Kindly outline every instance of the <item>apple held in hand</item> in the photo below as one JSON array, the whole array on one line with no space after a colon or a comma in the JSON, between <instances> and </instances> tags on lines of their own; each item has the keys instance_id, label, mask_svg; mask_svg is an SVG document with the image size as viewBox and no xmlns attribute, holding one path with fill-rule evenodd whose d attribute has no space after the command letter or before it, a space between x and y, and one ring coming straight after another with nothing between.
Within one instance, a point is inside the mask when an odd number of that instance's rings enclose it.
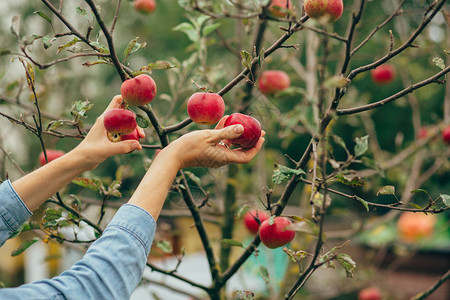
<instances>
[{"instance_id":1,"label":"apple held in hand","mask_svg":"<svg viewBox=\"0 0 450 300\"><path fill-rule=\"evenodd\" d=\"M259 210L251 210L247 212L246 212L244 216L244 223L246 227L252 234L256 234L257 233L261 223L270 218L270 217L266 212ZM259 218L259 223L258 221Z\"/></svg>"},{"instance_id":2,"label":"apple held in hand","mask_svg":"<svg viewBox=\"0 0 450 300\"><path fill-rule=\"evenodd\" d=\"M290 79L287 73L283 71L275 70L270 70L262 72L262 73L258 80L258 86L261 92L266 95L270 95L285 89L290 86Z\"/></svg>"},{"instance_id":3,"label":"apple held in hand","mask_svg":"<svg viewBox=\"0 0 450 300\"><path fill-rule=\"evenodd\" d=\"M105 128L108 132L108 139L113 142L117 142L121 140L120 135L126 134L130 134L135 131L137 127L136 116L134 112L130 110L118 108L113 109L109 110L105 113L103 122Z\"/></svg>"},{"instance_id":4,"label":"apple held in hand","mask_svg":"<svg viewBox=\"0 0 450 300\"><path fill-rule=\"evenodd\" d=\"M136 129L130 133L128 134L121 134L120 137L120 141L131 140L135 140L140 141L140 137L139 132L137 126Z\"/></svg>"},{"instance_id":5,"label":"apple held in hand","mask_svg":"<svg viewBox=\"0 0 450 300\"><path fill-rule=\"evenodd\" d=\"M382 300L382 295L379 289L375 287L370 287L362 290L358 293L358 300Z\"/></svg>"},{"instance_id":6,"label":"apple held in hand","mask_svg":"<svg viewBox=\"0 0 450 300\"><path fill-rule=\"evenodd\" d=\"M150 75L142 74L127 80L122 83L121 88L121 94L124 100L128 105L133 106L139 106L144 105L151 102L154 98L157 91L157 87L155 82Z\"/></svg>"},{"instance_id":7,"label":"apple held in hand","mask_svg":"<svg viewBox=\"0 0 450 300\"><path fill-rule=\"evenodd\" d=\"M442 138L445 143L450 144L450 125L448 125L443 129L442 134Z\"/></svg>"},{"instance_id":8,"label":"apple held in hand","mask_svg":"<svg viewBox=\"0 0 450 300\"><path fill-rule=\"evenodd\" d=\"M65 153L64 151L60 150L50 149L48 149L46 150L48 162L50 162L64 155ZM43 152L41 152L39 156L39 164L42 166L46 164L46 162L45 157Z\"/></svg>"},{"instance_id":9,"label":"apple held in hand","mask_svg":"<svg viewBox=\"0 0 450 300\"><path fill-rule=\"evenodd\" d=\"M269 248L274 249L285 245L291 242L294 238L296 232L289 230L285 228L293 223L288 218L284 217L274 217L274 223L270 226L270 219L266 220L260 225L259 232L260 237L263 244Z\"/></svg>"},{"instance_id":10,"label":"apple held in hand","mask_svg":"<svg viewBox=\"0 0 450 300\"><path fill-rule=\"evenodd\" d=\"M292 9L292 2L289 0L272 0L270 5L269 8L270 13L275 16L281 18L286 16L287 15L287 11Z\"/></svg>"},{"instance_id":11,"label":"apple held in hand","mask_svg":"<svg viewBox=\"0 0 450 300\"><path fill-rule=\"evenodd\" d=\"M395 78L395 70L393 66L389 64L383 64L372 70L371 71L371 76L374 83L383 85L384 84L388 84L392 82Z\"/></svg>"},{"instance_id":12,"label":"apple held in hand","mask_svg":"<svg viewBox=\"0 0 450 300\"><path fill-rule=\"evenodd\" d=\"M307 15L312 18L317 19L324 19L328 22L333 22L339 19L342 14L343 10L343 0L304 0L304 9Z\"/></svg>"},{"instance_id":13,"label":"apple held in hand","mask_svg":"<svg viewBox=\"0 0 450 300\"><path fill-rule=\"evenodd\" d=\"M187 109L189 116L193 122L200 124L209 125L217 123L221 119L224 114L225 110L225 106L223 98L219 95L214 93L207 93L197 92L192 95L189 99L187 105Z\"/></svg>"},{"instance_id":14,"label":"apple held in hand","mask_svg":"<svg viewBox=\"0 0 450 300\"><path fill-rule=\"evenodd\" d=\"M146 13L149 13L153 12L156 8L156 4L155 0L135 0L133 4L135 9L138 11Z\"/></svg>"},{"instance_id":15,"label":"apple held in hand","mask_svg":"<svg viewBox=\"0 0 450 300\"><path fill-rule=\"evenodd\" d=\"M233 113L225 119L224 127L228 127L228 126L241 124L244 128L244 131L238 138L227 140L230 144L236 145L244 149L246 149L254 147L261 136L261 126L259 121L254 118L250 116L239 113Z\"/></svg>"}]
</instances>

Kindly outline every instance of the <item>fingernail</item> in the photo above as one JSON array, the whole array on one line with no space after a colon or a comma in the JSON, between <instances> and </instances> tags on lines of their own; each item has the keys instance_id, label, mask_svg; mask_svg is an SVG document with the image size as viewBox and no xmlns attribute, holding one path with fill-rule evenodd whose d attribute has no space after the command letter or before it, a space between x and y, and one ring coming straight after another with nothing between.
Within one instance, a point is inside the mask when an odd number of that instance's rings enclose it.
<instances>
[{"instance_id":1,"label":"fingernail","mask_svg":"<svg viewBox=\"0 0 450 300\"><path fill-rule=\"evenodd\" d=\"M140 148L140 144L138 142L134 142L132 145L132 149L135 150L139 149Z\"/></svg>"},{"instance_id":2,"label":"fingernail","mask_svg":"<svg viewBox=\"0 0 450 300\"><path fill-rule=\"evenodd\" d=\"M243 132L244 130L243 126L241 125L237 125L236 127L235 125L234 132L238 134Z\"/></svg>"}]
</instances>

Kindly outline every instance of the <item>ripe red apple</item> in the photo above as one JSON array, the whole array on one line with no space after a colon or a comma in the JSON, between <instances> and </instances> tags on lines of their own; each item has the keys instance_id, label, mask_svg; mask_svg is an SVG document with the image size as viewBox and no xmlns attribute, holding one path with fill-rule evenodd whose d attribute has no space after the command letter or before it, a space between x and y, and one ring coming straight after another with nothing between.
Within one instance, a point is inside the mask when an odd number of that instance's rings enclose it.
<instances>
[{"instance_id":1,"label":"ripe red apple","mask_svg":"<svg viewBox=\"0 0 450 300\"><path fill-rule=\"evenodd\" d=\"M374 69L371 70L371 76L373 81L377 84L388 84L395 80L395 69L392 65L388 64L383 64Z\"/></svg>"},{"instance_id":2,"label":"ripe red apple","mask_svg":"<svg viewBox=\"0 0 450 300\"><path fill-rule=\"evenodd\" d=\"M135 0L133 5L135 9L141 12L148 13L149 13L153 12L156 8L156 4L155 0Z\"/></svg>"},{"instance_id":3,"label":"ripe red apple","mask_svg":"<svg viewBox=\"0 0 450 300\"><path fill-rule=\"evenodd\" d=\"M292 8L292 2L289 0L272 0L270 5L269 8L270 13L277 17L283 18L284 17L287 15L287 10L291 10Z\"/></svg>"},{"instance_id":4,"label":"ripe red apple","mask_svg":"<svg viewBox=\"0 0 450 300\"><path fill-rule=\"evenodd\" d=\"M448 125L443 129L442 134L442 138L445 143L450 144L450 125Z\"/></svg>"},{"instance_id":5,"label":"ripe red apple","mask_svg":"<svg viewBox=\"0 0 450 300\"><path fill-rule=\"evenodd\" d=\"M333 22L339 19L342 14L343 10L343 0L304 0L304 9L307 15L312 18L319 19L325 19L329 22Z\"/></svg>"},{"instance_id":6,"label":"ripe red apple","mask_svg":"<svg viewBox=\"0 0 450 300\"><path fill-rule=\"evenodd\" d=\"M50 149L46 149L47 156L48 162L50 162L64 155L65 153L64 151L60 150ZM42 166L46 164L45 157L43 152L41 152L39 156L39 164Z\"/></svg>"},{"instance_id":7,"label":"ripe red apple","mask_svg":"<svg viewBox=\"0 0 450 300\"><path fill-rule=\"evenodd\" d=\"M263 211L259 210L251 210L247 212L246 212L244 216L244 223L246 227L252 234L256 234L258 231L260 224L261 223L270 218L269 214ZM259 223L257 220L259 217Z\"/></svg>"},{"instance_id":8,"label":"ripe red apple","mask_svg":"<svg viewBox=\"0 0 450 300\"><path fill-rule=\"evenodd\" d=\"M104 118L104 126L108 132L108 138L113 142L117 142L121 140L120 135L126 134L130 134L137 129L136 115L133 111L125 109L117 108L109 110L105 113Z\"/></svg>"},{"instance_id":9,"label":"ripe red apple","mask_svg":"<svg viewBox=\"0 0 450 300\"><path fill-rule=\"evenodd\" d=\"M157 87L155 82L150 75L142 74L127 80L122 83L121 88L121 94L124 100L128 105L133 106L137 106L144 105L151 102L154 98L157 91Z\"/></svg>"},{"instance_id":10,"label":"ripe red apple","mask_svg":"<svg viewBox=\"0 0 450 300\"><path fill-rule=\"evenodd\" d=\"M397 224L397 228L400 236L402 240L409 243L413 243L424 237L429 237L433 235L434 231L434 226L436 222L436 216L432 214L417 213L411 212L403 212L398 220Z\"/></svg>"},{"instance_id":11,"label":"ripe red apple","mask_svg":"<svg viewBox=\"0 0 450 300\"><path fill-rule=\"evenodd\" d=\"M135 130L128 134L124 134L120 135L120 141L131 140L135 140L140 141L140 137L138 128L135 129Z\"/></svg>"},{"instance_id":12,"label":"ripe red apple","mask_svg":"<svg viewBox=\"0 0 450 300\"><path fill-rule=\"evenodd\" d=\"M358 293L358 300L382 300L382 295L379 289L375 287L370 287L362 290Z\"/></svg>"},{"instance_id":13,"label":"ripe red apple","mask_svg":"<svg viewBox=\"0 0 450 300\"><path fill-rule=\"evenodd\" d=\"M193 122L200 124L209 125L217 123L221 119L224 114L225 110L225 106L223 98L219 95L214 93L209 93L197 92L192 95L189 99L187 105L187 109L189 116Z\"/></svg>"},{"instance_id":14,"label":"ripe red apple","mask_svg":"<svg viewBox=\"0 0 450 300\"><path fill-rule=\"evenodd\" d=\"M227 140L230 144L236 145L244 149L251 148L255 146L261 135L261 126L259 121L254 118L250 116L239 113L233 113L225 119L224 127L228 127L228 126L241 124L244 128L244 131L238 138Z\"/></svg>"},{"instance_id":15,"label":"ripe red apple","mask_svg":"<svg viewBox=\"0 0 450 300\"><path fill-rule=\"evenodd\" d=\"M270 219L265 220L260 226L259 233L262 243L269 248L274 249L285 245L291 242L294 238L295 232L290 230L284 229L288 226L292 224L292 223L288 218L284 217L274 217L274 223L270 226Z\"/></svg>"},{"instance_id":16,"label":"ripe red apple","mask_svg":"<svg viewBox=\"0 0 450 300\"><path fill-rule=\"evenodd\" d=\"M283 71L274 70L263 71L258 81L258 86L261 92L266 95L270 95L285 89L290 86L290 79L287 73Z\"/></svg>"}]
</instances>

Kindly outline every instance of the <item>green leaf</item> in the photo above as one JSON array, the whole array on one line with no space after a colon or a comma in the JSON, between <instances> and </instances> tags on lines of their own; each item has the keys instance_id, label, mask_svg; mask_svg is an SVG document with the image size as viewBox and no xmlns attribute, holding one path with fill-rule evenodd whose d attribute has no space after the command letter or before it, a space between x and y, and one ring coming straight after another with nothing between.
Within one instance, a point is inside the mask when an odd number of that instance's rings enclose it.
<instances>
[{"instance_id":1,"label":"green leaf","mask_svg":"<svg viewBox=\"0 0 450 300\"><path fill-rule=\"evenodd\" d=\"M24 251L40 239L36 237L32 239L22 242L18 248L11 253L11 256L17 256L24 252Z\"/></svg>"},{"instance_id":2,"label":"green leaf","mask_svg":"<svg viewBox=\"0 0 450 300\"><path fill-rule=\"evenodd\" d=\"M63 45L59 46L56 54L58 54L63 50L68 47L70 47L74 45L78 42L81 41L81 40L75 37L74 39L70 41Z\"/></svg>"},{"instance_id":3,"label":"green leaf","mask_svg":"<svg viewBox=\"0 0 450 300\"><path fill-rule=\"evenodd\" d=\"M361 178L357 176L353 177L349 177L345 176L341 173L340 173L335 176L335 177L338 181L346 185L353 186L353 187L360 186L364 186L366 182Z\"/></svg>"},{"instance_id":4,"label":"green leaf","mask_svg":"<svg viewBox=\"0 0 450 300\"><path fill-rule=\"evenodd\" d=\"M272 181L276 184L280 184L286 181L290 178L291 175L295 175L298 176L303 174L307 174L301 169L293 169L282 165L278 165L277 169L275 169L272 177Z\"/></svg>"},{"instance_id":5,"label":"green leaf","mask_svg":"<svg viewBox=\"0 0 450 300\"><path fill-rule=\"evenodd\" d=\"M172 245L168 241L164 240L160 241L159 240L156 244L157 247L161 249L164 253L172 253L173 251Z\"/></svg>"},{"instance_id":6,"label":"green leaf","mask_svg":"<svg viewBox=\"0 0 450 300\"><path fill-rule=\"evenodd\" d=\"M202 32L203 36L206 36L213 32L219 27L222 25L219 23L214 23L212 24L207 25L203 28Z\"/></svg>"},{"instance_id":7,"label":"green leaf","mask_svg":"<svg viewBox=\"0 0 450 300\"><path fill-rule=\"evenodd\" d=\"M258 63L260 68L262 68L265 57L265 48L262 48L259 53L258 56Z\"/></svg>"},{"instance_id":8,"label":"green leaf","mask_svg":"<svg viewBox=\"0 0 450 300\"><path fill-rule=\"evenodd\" d=\"M85 16L87 15L87 11L84 9L80 7L77 7L76 9L76 13L81 14L79 15Z\"/></svg>"},{"instance_id":9,"label":"green leaf","mask_svg":"<svg viewBox=\"0 0 450 300\"><path fill-rule=\"evenodd\" d=\"M336 259L339 263L345 270L346 272L346 276L349 278L354 278L354 271L356 267L356 264L349 255L345 254L338 254L336 258Z\"/></svg>"},{"instance_id":10,"label":"green leaf","mask_svg":"<svg viewBox=\"0 0 450 300\"><path fill-rule=\"evenodd\" d=\"M274 215L272 215L269 219L269 224L270 226L273 225L275 221L274 220L276 216Z\"/></svg>"},{"instance_id":11,"label":"green leaf","mask_svg":"<svg viewBox=\"0 0 450 300\"><path fill-rule=\"evenodd\" d=\"M11 53L11 51L7 49L0 49L0 56L2 56L7 55Z\"/></svg>"},{"instance_id":12,"label":"green leaf","mask_svg":"<svg viewBox=\"0 0 450 300\"><path fill-rule=\"evenodd\" d=\"M97 192L98 191L102 188L103 188L103 185L99 180L95 179L91 179L82 177L78 177L71 182L80 186L85 187Z\"/></svg>"},{"instance_id":13,"label":"green leaf","mask_svg":"<svg viewBox=\"0 0 450 300\"><path fill-rule=\"evenodd\" d=\"M249 210L249 206L246 204L245 203L242 207L241 205L235 216L235 219L239 219Z\"/></svg>"},{"instance_id":14,"label":"green leaf","mask_svg":"<svg viewBox=\"0 0 450 300\"><path fill-rule=\"evenodd\" d=\"M47 49L51 47L53 42L57 39L56 38L49 35L45 35L47 36L42 37L42 42L45 49Z\"/></svg>"},{"instance_id":15,"label":"green leaf","mask_svg":"<svg viewBox=\"0 0 450 300\"><path fill-rule=\"evenodd\" d=\"M98 42L91 42L91 46L92 45L98 48L98 51L101 53L109 53L109 49L104 45Z\"/></svg>"},{"instance_id":16,"label":"green leaf","mask_svg":"<svg viewBox=\"0 0 450 300\"><path fill-rule=\"evenodd\" d=\"M146 118L139 114L136 114L136 119L137 125L143 128L147 128L150 124L150 121L146 119Z\"/></svg>"},{"instance_id":17,"label":"green leaf","mask_svg":"<svg viewBox=\"0 0 450 300\"><path fill-rule=\"evenodd\" d=\"M450 195L444 194L440 194L440 197L445 205L448 207L450 207Z\"/></svg>"},{"instance_id":18,"label":"green leaf","mask_svg":"<svg viewBox=\"0 0 450 300\"><path fill-rule=\"evenodd\" d=\"M422 189L414 189L409 192L411 193L424 193L428 194L428 192L426 190Z\"/></svg>"},{"instance_id":19,"label":"green leaf","mask_svg":"<svg viewBox=\"0 0 450 300\"><path fill-rule=\"evenodd\" d=\"M243 244L241 242L231 239L222 239L221 241L223 245L226 245L239 247L244 248Z\"/></svg>"},{"instance_id":20,"label":"green leaf","mask_svg":"<svg viewBox=\"0 0 450 300\"><path fill-rule=\"evenodd\" d=\"M182 22L184 23L181 23L172 29L172 30L176 31L180 31L185 33L192 42L197 42L200 38L196 30L193 26L193 25L186 22Z\"/></svg>"},{"instance_id":21,"label":"green leaf","mask_svg":"<svg viewBox=\"0 0 450 300\"><path fill-rule=\"evenodd\" d=\"M64 125L64 120L56 120L58 121L53 121L49 122L48 127L47 125L47 130L55 130L60 127Z\"/></svg>"},{"instance_id":22,"label":"green leaf","mask_svg":"<svg viewBox=\"0 0 450 300\"><path fill-rule=\"evenodd\" d=\"M17 230L9 237L10 239L15 237L19 235L20 233L31 230L35 229L39 229L40 228L38 224L35 223L30 221L30 222L22 224L20 228Z\"/></svg>"},{"instance_id":23,"label":"green leaf","mask_svg":"<svg viewBox=\"0 0 450 300\"><path fill-rule=\"evenodd\" d=\"M38 15L48 22L48 23L52 24L52 20L44 13L40 11L37 11L33 12L33 15Z\"/></svg>"},{"instance_id":24,"label":"green leaf","mask_svg":"<svg viewBox=\"0 0 450 300\"><path fill-rule=\"evenodd\" d=\"M252 59L252 57L248 51L242 50L241 53L241 63L243 66L244 67L248 69L251 69L252 63L251 65Z\"/></svg>"},{"instance_id":25,"label":"green leaf","mask_svg":"<svg viewBox=\"0 0 450 300\"><path fill-rule=\"evenodd\" d=\"M151 69L149 70L157 69L161 70L162 69L169 69L177 67L169 62L165 61L156 61L158 62L148 64L147 66L143 67L145 69ZM140 69L143 70L142 68Z\"/></svg>"},{"instance_id":26,"label":"green leaf","mask_svg":"<svg viewBox=\"0 0 450 300\"><path fill-rule=\"evenodd\" d=\"M443 59L439 57L434 57L436 58L433 58L432 62L434 62L436 66L442 69L442 70L445 69L445 63Z\"/></svg>"},{"instance_id":27,"label":"green leaf","mask_svg":"<svg viewBox=\"0 0 450 300\"><path fill-rule=\"evenodd\" d=\"M31 64L26 60L21 57L19 57L19 60L23 65L25 69L26 73L27 83L29 87L29 90L32 91L35 83L35 75L34 70Z\"/></svg>"},{"instance_id":28,"label":"green leaf","mask_svg":"<svg viewBox=\"0 0 450 300\"><path fill-rule=\"evenodd\" d=\"M297 263L308 255L308 253L302 250L294 251L286 247L284 247L283 250L288 256L291 261Z\"/></svg>"},{"instance_id":29,"label":"green leaf","mask_svg":"<svg viewBox=\"0 0 450 300\"><path fill-rule=\"evenodd\" d=\"M108 195L110 195L116 197L121 197L122 195L119 189L121 186L121 181L119 180L114 180L108 187L108 188L105 194Z\"/></svg>"},{"instance_id":30,"label":"green leaf","mask_svg":"<svg viewBox=\"0 0 450 300\"><path fill-rule=\"evenodd\" d=\"M201 179L197 176L191 172L189 171L184 171L185 175L187 175L189 179L196 183L199 186L201 186Z\"/></svg>"},{"instance_id":31,"label":"green leaf","mask_svg":"<svg viewBox=\"0 0 450 300\"><path fill-rule=\"evenodd\" d=\"M262 276L263 279L266 285L269 285L270 281L269 275L268 271L266 267L261 265L259 268L259 271Z\"/></svg>"},{"instance_id":32,"label":"green leaf","mask_svg":"<svg viewBox=\"0 0 450 300\"><path fill-rule=\"evenodd\" d=\"M410 204L410 206L415 208L418 209L424 209L422 207L414 203L408 203L409 206Z\"/></svg>"},{"instance_id":33,"label":"green leaf","mask_svg":"<svg viewBox=\"0 0 450 300\"><path fill-rule=\"evenodd\" d=\"M368 140L369 136L367 134L366 136L359 138L358 137L355 139L356 143L354 150L355 154L355 157L357 157L365 153L368 149Z\"/></svg>"},{"instance_id":34,"label":"green leaf","mask_svg":"<svg viewBox=\"0 0 450 300\"><path fill-rule=\"evenodd\" d=\"M363 199L357 196L356 195L356 200L360 201L366 209L368 213L369 209L369 206L367 202L368 201L366 201Z\"/></svg>"},{"instance_id":35,"label":"green leaf","mask_svg":"<svg viewBox=\"0 0 450 300\"><path fill-rule=\"evenodd\" d=\"M395 186L387 185L389 186L385 186L379 189L376 195L394 195L395 193Z\"/></svg>"},{"instance_id":36,"label":"green leaf","mask_svg":"<svg viewBox=\"0 0 450 300\"><path fill-rule=\"evenodd\" d=\"M93 62L87 61L85 63L81 64L86 67L89 67L100 64L109 64L109 62L104 59L99 59Z\"/></svg>"},{"instance_id":37,"label":"green leaf","mask_svg":"<svg viewBox=\"0 0 450 300\"><path fill-rule=\"evenodd\" d=\"M124 55L126 59L128 57L135 46L137 42L138 37L137 37L133 39L128 43L128 44L124 51Z\"/></svg>"},{"instance_id":38,"label":"green leaf","mask_svg":"<svg viewBox=\"0 0 450 300\"><path fill-rule=\"evenodd\" d=\"M49 208L45 210L44 215L44 220L49 221L51 221L59 219L62 217L62 212L61 210L57 210Z\"/></svg>"}]
</instances>

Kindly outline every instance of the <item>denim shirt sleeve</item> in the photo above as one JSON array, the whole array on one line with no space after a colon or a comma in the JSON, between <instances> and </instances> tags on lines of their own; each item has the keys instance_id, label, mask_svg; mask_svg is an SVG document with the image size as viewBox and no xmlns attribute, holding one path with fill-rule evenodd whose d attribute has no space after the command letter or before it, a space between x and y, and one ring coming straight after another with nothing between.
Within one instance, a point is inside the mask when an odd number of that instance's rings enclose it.
<instances>
[{"instance_id":1,"label":"denim shirt sleeve","mask_svg":"<svg viewBox=\"0 0 450 300\"><path fill-rule=\"evenodd\" d=\"M148 212L137 206L130 204L124 204L115 215L99 239L91 245L82 259L74 264L71 268L60 275L51 279L41 280L15 288L0 289L0 299L128 299L141 279L153 239L156 227L156 222Z\"/></svg>"},{"instance_id":2,"label":"denim shirt sleeve","mask_svg":"<svg viewBox=\"0 0 450 300\"><path fill-rule=\"evenodd\" d=\"M21 199L12 186L10 181L8 180L0 184L0 247L4 244L7 239L16 231L20 228L20 227L32 214Z\"/></svg>"}]
</instances>

